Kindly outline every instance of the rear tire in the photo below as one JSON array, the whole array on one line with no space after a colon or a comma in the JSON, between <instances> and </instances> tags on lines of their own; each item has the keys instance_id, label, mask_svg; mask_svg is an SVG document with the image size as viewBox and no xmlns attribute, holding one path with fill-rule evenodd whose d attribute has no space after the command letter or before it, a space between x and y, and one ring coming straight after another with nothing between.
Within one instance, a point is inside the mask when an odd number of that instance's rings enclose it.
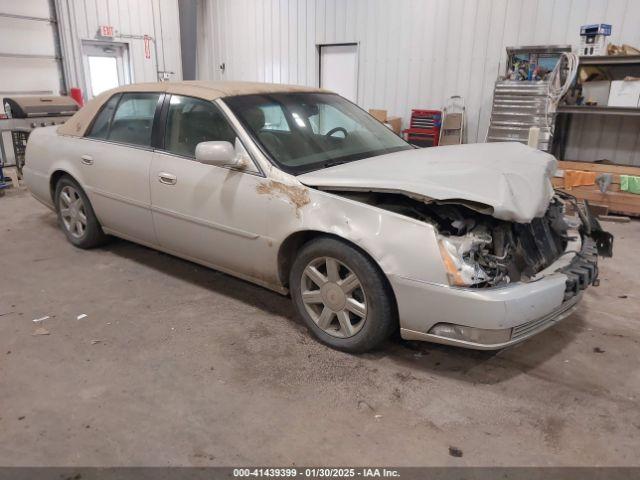
<instances>
[{"instance_id":1,"label":"rear tire","mask_svg":"<svg viewBox=\"0 0 640 480\"><path fill-rule=\"evenodd\" d=\"M397 327L397 316L394 298L386 279L376 264L361 251L338 239L324 237L312 241L302 247L295 260L290 273L290 288L292 300L298 312L314 336L323 343L336 349L352 353L362 353L379 347Z\"/></svg>"},{"instance_id":2,"label":"rear tire","mask_svg":"<svg viewBox=\"0 0 640 480\"><path fill-rule=\"evenodd\" d=\"M102 245L108 241L108 237L104 233L95 214L88 198L78 183L68 175L64 175L57 181L54 196L55 205L59 224L70 243L77 247L85 249L93 248Z\"/></svg>"}]
</instances>

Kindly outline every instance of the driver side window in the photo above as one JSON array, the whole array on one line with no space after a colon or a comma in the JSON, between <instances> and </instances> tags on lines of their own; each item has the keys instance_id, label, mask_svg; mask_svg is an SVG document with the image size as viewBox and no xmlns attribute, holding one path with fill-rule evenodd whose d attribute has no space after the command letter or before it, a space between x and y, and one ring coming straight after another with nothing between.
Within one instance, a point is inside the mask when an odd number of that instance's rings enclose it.
<instances>
[{"instance_id":1,"label":"driver side window","mask_svg":"<svg viewBox=\"0 0 640 480\"><path fill-rule=\"evenodd\" d=\"M205 100L184 96L172 95L170 101L165 132L164 150L181 156L194 157L197 143L208 141L227 141L234 145L236 137L235 133L220 110L212 103Z\"/></svg>"}]
</instances>

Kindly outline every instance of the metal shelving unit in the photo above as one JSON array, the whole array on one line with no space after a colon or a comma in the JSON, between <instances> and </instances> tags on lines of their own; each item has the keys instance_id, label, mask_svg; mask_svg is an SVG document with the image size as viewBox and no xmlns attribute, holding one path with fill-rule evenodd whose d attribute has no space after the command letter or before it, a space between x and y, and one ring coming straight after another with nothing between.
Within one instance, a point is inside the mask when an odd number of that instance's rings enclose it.
<instances>
[{"instance_id":1,"label":"metal shelving unit","mask_svg":"<svg viewBox=\"0 0 640 480\"><path fill-rule=\"evenodd\" d=\"M570 128L572 116L577 115L636 116L640 116L640 108L628 107L619 107L580 105L562 105L557 108L557 113L555 135L552 141L551 152L559 159L564 159L568 134ZM586 56L580 57L579 68L586 67L604 67L611 79L621 79L628 75L638 75L640 71L640 55L618 56Z\"/></svg>"},{"instance_id":2,"label":"metal shelving unit","mask_svg":"<svg viewBox=\"0 0 640 480\"><path fill-rule=\"evenodd\" d=\"M586 56L580 57L580 65L596 65L619 65L640 64L640 55L618 55L614 56Z\"/></svg>"},{"instance_id":3,"label":"metal shelving unit","mask_svg":"<svg viewBox=\"0 0 640 480\"><path fill-rule=\"evenodd\" d=\"M626 107L591 106L561 106L557 108L557 113L580 114L614 115L636 116L640 114L640 108Z\"/></svg>"}]
</instances>

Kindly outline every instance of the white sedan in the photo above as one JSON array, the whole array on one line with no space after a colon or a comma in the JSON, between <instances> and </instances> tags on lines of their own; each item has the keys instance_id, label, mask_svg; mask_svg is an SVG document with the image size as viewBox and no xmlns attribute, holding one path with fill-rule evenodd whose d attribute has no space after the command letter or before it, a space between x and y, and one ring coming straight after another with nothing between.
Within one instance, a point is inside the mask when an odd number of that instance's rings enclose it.
<instances>
[{"instance_id":1,"label":"white sedan","mask_svg":"<svg viewBox=\"0 0 640 480\"><path fill-rule=\"evenodd\" d=\"M357 353L377 347L398 327L403 338L482 349L501 349L536 334L572 312L586 287L597 279L597 250L610 255L612 239L583 206L578 209L580 221L565 221L564 208L572 199L555 194L550 181L557 163L552 156L516 143L486 144L416 149L351 102L320 89L269 84L184 82L130 85L106 92L88 103L62 126L36 129L28 139L24 177L33 196L56 211L61 227L70 242L81 248L97 247L113 235L182 257L291 296L299 314L317 339L335 348Z\"/></svg>"}]
</instances>

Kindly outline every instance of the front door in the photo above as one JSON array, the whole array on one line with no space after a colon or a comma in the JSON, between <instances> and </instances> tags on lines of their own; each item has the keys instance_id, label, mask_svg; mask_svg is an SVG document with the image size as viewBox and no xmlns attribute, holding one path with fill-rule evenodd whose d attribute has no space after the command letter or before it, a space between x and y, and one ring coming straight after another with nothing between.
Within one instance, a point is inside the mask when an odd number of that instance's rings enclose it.
<instances>
[{"instance_id":1,"label":"front door","mask_svg":"<svg viewBox=\"0 0 640 480\"><path fill-rule=\"evenodd\" d=\"M156 238L152 221L150 206L149 172L153 156L151 145L151 135L155 113L161 94L157 93L135 93L117 94L106 102L93 124L88 134L78 144L77 159L83 182L97 216L103 227L125 237L146 244L156 244Z\"/></svg>"},{"instance_id":2,"label":"front door","mask_svg":"<svg viewBox=\"0 0 640 480\"><path fill-rule=\"evenodd\" d=\"M150 183L153 218L160 246L170 251L211 265L223 270L235 272L269 284L274 281L271 263L268 268L264 259L269 258L268 251L273 251L266 236L267 219L260 205L264 205L264 197L257 192L262 177L255 166L242 171L199 163L195 159L195 148L198 143L211 140L236 142L237 135L219 108L211 102L190 97L173 95L167 107L166 129L162 148L155 152L151 168Z\"/></svg>"}]
</instances>

